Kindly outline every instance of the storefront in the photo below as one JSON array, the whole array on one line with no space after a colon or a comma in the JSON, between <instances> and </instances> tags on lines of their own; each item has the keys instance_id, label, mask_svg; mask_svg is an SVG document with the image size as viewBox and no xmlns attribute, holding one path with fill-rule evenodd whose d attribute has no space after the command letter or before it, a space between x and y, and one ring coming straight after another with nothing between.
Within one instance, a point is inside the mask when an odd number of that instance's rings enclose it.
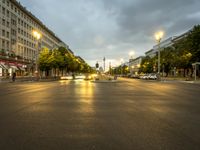
<instances>
[{"instance_id":1,"label":"storefront","mask_svg":"<svg viewBox=\"0 0 200 150\"><path fill-rule=\"evenodd\" d=\"M0 77L4 76L8 76L8 74L9 66L5 64L7 63L1 61L0 64Z\"/></svg>"},{"instance_id":2,"label":"storefront","mask_svg":"<svg viewBox=\"0 0 200 150\"><path fill-rule=\"evenodd\" d=\"M14 72L18 75L16 76L24 76L26 72L27 68L26 67L27 65L21 63L15 62L4 61L0 61L0 77L6 77L11 76Z\"/></svg>"}]
</instances>

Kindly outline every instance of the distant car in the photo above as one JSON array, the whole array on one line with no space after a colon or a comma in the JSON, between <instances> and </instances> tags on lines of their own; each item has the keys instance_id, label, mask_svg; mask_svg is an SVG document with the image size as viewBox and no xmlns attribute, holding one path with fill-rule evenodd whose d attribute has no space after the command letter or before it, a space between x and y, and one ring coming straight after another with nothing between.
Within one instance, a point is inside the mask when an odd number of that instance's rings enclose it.
<instances>
[{"instance_id":1,"label":"distant car","mask_svg":"<svg viewBox=\"0 0 200 150\"><path fill-rule=\"evenodd\" d=\"M150 75L146 74L142 76L140 76L140 79L146 79L146 80L150 77L148 76Z\"/></svg>"},{"instance_id":2,"label":"distant car","mask_svg":"<svg viewBox=\"0 0 200 150\"><path fill-rule=\"evenodd\" d=\"M146 74L142 76L140 76L140 79L151 80L156 80L157 79L157 75L154 73L149 73L151 74Z\"/></svg>"},{"instance_id":3,"label":"distant car","mask_svg":"<svg viewBox=\"0 0 200 150\"><path fill-rule=\"evenodd\" d=\"M132 73L131 78L139 79L139 75L133 74Z\"/></svg>"},{"instance_id":4,"label":"distant car","mask_svg":"<svg viewBox=\"0 0 200 150\"><path fill-rule=\"evenodd\" d=\"M128 76L126 77L131 78L132 74L130 73L126 75Z\"/></svg>"},{"instance_id":5,"label":"distant car","mask_svg":"<svg viewBox=\"0 0 200 150\"><path fill-rule=\"evenodd\" d=\"M85 76L84 80L92 80L93 79L92 75L89 75L89 74Z\"/></svg>"},{"instance_id":6,"label":"distant car","mask_svg":"<svg viewBox=\"0 0 200 150\"><path fill-rule=\"evenodd\" d=\"M74 78L72 76L68 75L66 76L61 76L60 79L63 80L72 80Z\"/></svg>"},{"instance_id":7,"label":"distant car","mask_svg":"<svg viewBox=\"0 0 200 150\"><path fill-rule=\"evenodd\" d=\"M149 77L149 79L153 80L157 80L157 75L155 74L151 74Z\"/></svg>"},{"instance_id":8,"label":"distant car","mask_svg":"<svg viewBox=\"0 0 200 150\"><path fill-rule=\"evenodd\" d=\"M84 75L77 75L76 74L75 79L85 79L87 77Z\"/></svg>"}]
</instances>

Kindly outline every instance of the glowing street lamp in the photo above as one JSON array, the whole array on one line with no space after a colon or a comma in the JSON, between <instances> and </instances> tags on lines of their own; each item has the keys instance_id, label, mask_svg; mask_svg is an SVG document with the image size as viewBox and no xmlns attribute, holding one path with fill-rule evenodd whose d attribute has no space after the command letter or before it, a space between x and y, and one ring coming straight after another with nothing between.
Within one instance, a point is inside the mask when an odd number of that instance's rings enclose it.
<instances>
[{"instance_id":1,"label":"glowing street lamp","mask_svg":"<svg viewBox=\"0 0 200 150\"><path fill-rule=\"evenodd\" d=\"M136 54L134 53L136 52L133 51L129 52L130 59L133 59L133 56Z\"/></svg>"},{"instance_id":2,"label":"glowing street lamp","mask_svg":"<svg viewBox=\"0 0 200 150\"><path fill-rule=\"evenodd\" d=\"M158 78L160 81L160 43L162 38L164 34L164 32L162 31L160 31L155 34L155 38L158 44Z\"/></svg>"},{"instance_id":3,"label":"glowing street lamp","mask_svg":"<svg viewBox=\"0 0 200 150\"><path fill-rule=\"evenodd\" d=\"M33 31L33 36L38 40L42 39L41 38L41 34L39 32L35 31Z\"/></svg>"},{"instance_id":4,"label":"glowing street lamp","mask_svg":"<svg viewBox=\"0 0 200 150\"><path fill-rule=\"evenodd\" d=\"M41 39L41 35L38 31L34 30L32 33L33 37L36 38L37 43L36 46L37 46L36 48L37 50L36 55L36 59L35 62L36 60L36 65L35 72L37 76L38 74L38 65L37 61L39 52L39 40Z\"/></svg>"}]
</instances>

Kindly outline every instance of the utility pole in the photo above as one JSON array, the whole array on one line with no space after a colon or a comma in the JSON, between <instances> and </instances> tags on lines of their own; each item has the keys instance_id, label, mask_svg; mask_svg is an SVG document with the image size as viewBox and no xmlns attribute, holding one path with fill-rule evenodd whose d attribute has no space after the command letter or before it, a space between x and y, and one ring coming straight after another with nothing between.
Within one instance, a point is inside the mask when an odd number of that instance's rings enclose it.
<instances>
[{"instance_id":1,"label":"utility pole","mask_svg":"<svg viewBox=\"0 0 200 150\"><path fill-rule=\"evenodd\" d=\"M161 40L163 36L164 33L161 31L157 33L156 32L155 37L158 43L158 80L162 79L160 77L160 46Z\"/></svg>"},{"instance_id":2,"label":"utility pole","mask_svg":"<svg viewBox=\"0 0 200 150\"><path fill-rule=\"evenodd\" d=\"M109 62L109 70L110 76L112 73L111 66L111 62Z\"/></svg>"},{"instance_id":3,"label":"utility pole","mask_svg":"<svg viewBox=\"0 0 200 150\"><path fill-rule=\"evenodd\" d=\"M105 71L105 64L106 58L104 56L103 60L104 64L104 73Z\"/></svg>"}]
</instances>

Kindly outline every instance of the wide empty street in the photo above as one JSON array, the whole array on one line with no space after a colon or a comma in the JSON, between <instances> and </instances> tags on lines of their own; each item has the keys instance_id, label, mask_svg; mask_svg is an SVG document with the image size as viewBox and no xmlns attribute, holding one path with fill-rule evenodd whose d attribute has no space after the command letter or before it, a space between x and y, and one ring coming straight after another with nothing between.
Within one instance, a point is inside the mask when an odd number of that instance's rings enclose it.
<instances>
[{"instance_id":1,"label":"wide empty street","mask_svg":"<svg viewBox=\"0 0 200 150\"><path fill-rule=\"evenodd\" d=\"M117 83L109 82L102 82L79 81L81 80L69 81L9 83L0 83L0 149L3 150L200 150L200 84L169 82L164 82L124 79L120 79Z\"/></svg>"}]
</instances>

